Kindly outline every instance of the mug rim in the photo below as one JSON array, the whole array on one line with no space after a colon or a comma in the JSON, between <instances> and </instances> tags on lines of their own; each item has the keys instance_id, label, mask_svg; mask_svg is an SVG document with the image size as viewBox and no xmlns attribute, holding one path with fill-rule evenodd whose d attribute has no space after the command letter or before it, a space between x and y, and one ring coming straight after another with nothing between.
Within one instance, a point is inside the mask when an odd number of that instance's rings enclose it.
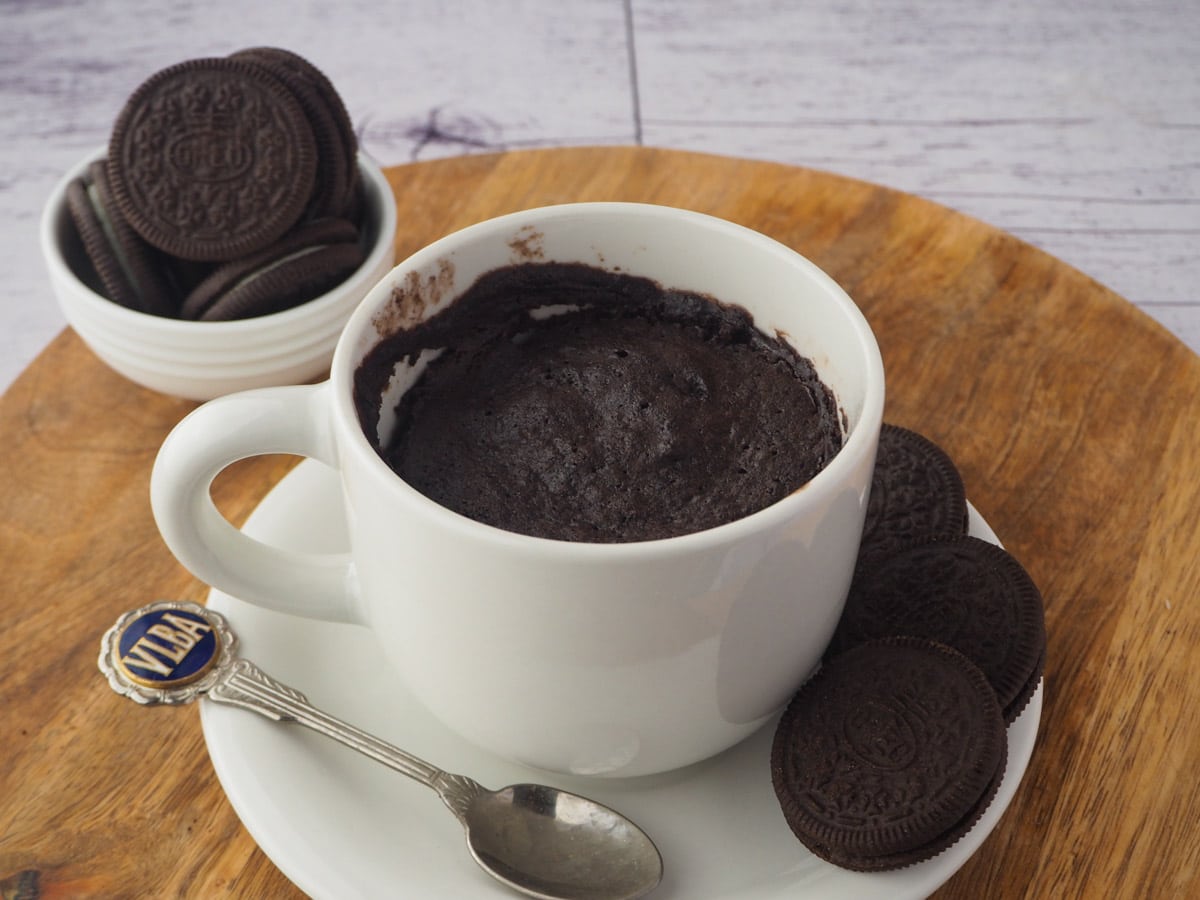
<instances>
[{"instance_id":1,"label":"mug rim","mask_svg":"<svg viewBox=\"0 0 1200 900\"><path fill-rule=\"evenodd\" d=\"M885 390L884 368L877 340L860 308L840 285L808 258L777 240L745 226L701 212L658 204L614 201L589 201L534 207L483 220L444 235L400 261L367 293L344 327L335 349L330 376L335 427L344 429L356 462L363 464L407 504L415 503L448 530L460 532L463 540L484 541L510 552L518 549L593 557L617 558L676 552L688 553L745 539L750 533L771 531L797 516L796 507L819 502L841 489L865 454L874 452L882 419ZM734 520L701 530L662 538L622 542L588 542L523 534L480 522L431 500L404 480L379 456L364 432L353 400L354 372L362 355L354 352L360 336L373 326L374 317L405 275L445 256L452 247L495 232L510 233L515 225L536 217L540 223L581 213L604 216L631 215L685 219L759 245L767 252L786 256L789 263L797 266L840 306L853 332L865 366L862 408L856 424L847 431L842 447L818 473L787 495L768 506Z\"/></svg>"}]
</instances>

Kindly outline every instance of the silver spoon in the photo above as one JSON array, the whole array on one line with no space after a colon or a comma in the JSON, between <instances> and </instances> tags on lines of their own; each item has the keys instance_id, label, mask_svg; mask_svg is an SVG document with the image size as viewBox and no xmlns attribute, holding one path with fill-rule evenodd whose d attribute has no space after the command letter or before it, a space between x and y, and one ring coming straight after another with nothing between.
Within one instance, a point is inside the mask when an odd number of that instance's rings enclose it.
<instances>
[{"instance_id":1,"label":"silver spoon","mask_svg":"<svg viewBox=\"0 0 1200 900\"><path fill-rule=\"evenodd\" d=\"M196 604L179 601L160 601L123 615L102 639L99 667L115 691L145 705L188 703L205 694L210 700L250 709L276 721L298 723L327 736L435 790L465 828L468 847L476 862L497 880L526 895L547 900L631 900L651 892L662 879L662 859L655 845L638 826L612 809L583 797L540 784L516 784L492 792L468 777L449 773L313 707L301 693L270 678L252 663L233 655L237 640L221 615Z\"/></svg>"}]
</instances>

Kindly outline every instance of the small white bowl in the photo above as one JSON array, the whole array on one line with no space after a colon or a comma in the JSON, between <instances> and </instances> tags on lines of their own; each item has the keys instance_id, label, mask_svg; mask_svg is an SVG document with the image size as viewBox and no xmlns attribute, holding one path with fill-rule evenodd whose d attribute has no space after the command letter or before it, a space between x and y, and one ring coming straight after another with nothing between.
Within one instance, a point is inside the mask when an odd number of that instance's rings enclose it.
<instances>
[{"instance_id":1,"label":"small white bowl","mask_svg":"<svg viewBox=\"0 0 1200 900\"><path fill-rule=\"evenodd\" d=\"M232 321L202 322L165 318L131 310L98 294L77 274L88 266L66 207L66 186L85 172L91 162L106 155L102 147L87 156L57 183L42 213L40 243L55 295L69 324L100 359L123 376L153 390L187 399L204 400L245 389L314 381L327 373L338 338L347 320L362 298L394 265L394 239L397 217L393 193L381 169L360 153L358 159L367 204L362 228L366 258L357 270L339 286L306 303L271 315Z\"/></svg>"}]
</instances>

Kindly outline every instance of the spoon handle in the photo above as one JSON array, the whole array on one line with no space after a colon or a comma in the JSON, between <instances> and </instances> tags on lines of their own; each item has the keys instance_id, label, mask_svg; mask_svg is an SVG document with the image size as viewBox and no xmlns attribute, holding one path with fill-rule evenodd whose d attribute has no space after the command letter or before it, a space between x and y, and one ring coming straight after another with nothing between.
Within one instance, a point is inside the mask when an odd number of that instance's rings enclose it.
<instances>
[{"instance_id":1,"label":"spoon handle","mask_svg":"<svg viewBox=\"0 0 1200 900\"><path fill-rule=\"evenodd\" d=\"M451 810L461 819L472 798L483 789L469 777L449 773L385 741L359 729L313 706L302 693L271 678L249 660L239 657L206 693L210 700L240 707L281 722L293 722L314 730L435 790Z\"/></svg>"},{"instance_id":2,"label":"spoon handle","mask_svg":"<svg viewBox=\"0 0 1200 900\"><path fill-rule=\"evenodd\" d=\"M435 790L464 826L467 807L484 789L470 777L448 773L313 706L302 693L273 679L248 660L236 656L237 640L222 615L190 602L162 600L123 614L102 638L98 666L115 692L144 705L181 705L206 695L213 701L241 707L280 722L295 722L318 732Z\"/></svg>"}]
</instances>

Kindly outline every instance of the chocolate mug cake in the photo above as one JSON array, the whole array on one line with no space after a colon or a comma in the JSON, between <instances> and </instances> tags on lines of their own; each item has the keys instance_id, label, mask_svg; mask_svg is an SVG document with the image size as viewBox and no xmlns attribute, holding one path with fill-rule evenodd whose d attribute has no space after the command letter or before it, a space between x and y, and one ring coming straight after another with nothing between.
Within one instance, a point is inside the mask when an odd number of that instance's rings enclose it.
<instances>
[{"instance_id":1,"label":"chocolate mug cake","mask_svg":"<svg viewBox=\"0 0 1200 900\"><path fill-rule=\"evenodd\" d=\"M579 542L628 542L671 537L715 527L763 509L804 485L832 459L843 443L837 401L812 366L781 337L759 332L747 311L700 294L670 289L648 279L580 264L528 262L488 271L443 312L383 340L360 364L355 377L355 400L365 433L376 436L382 395L399 361L414 362L423 351L441 350L398 403L393 435L374 441L377 451L403 480L439 504L483 523L527 535Z\"/></svg>"}]
</instances>

